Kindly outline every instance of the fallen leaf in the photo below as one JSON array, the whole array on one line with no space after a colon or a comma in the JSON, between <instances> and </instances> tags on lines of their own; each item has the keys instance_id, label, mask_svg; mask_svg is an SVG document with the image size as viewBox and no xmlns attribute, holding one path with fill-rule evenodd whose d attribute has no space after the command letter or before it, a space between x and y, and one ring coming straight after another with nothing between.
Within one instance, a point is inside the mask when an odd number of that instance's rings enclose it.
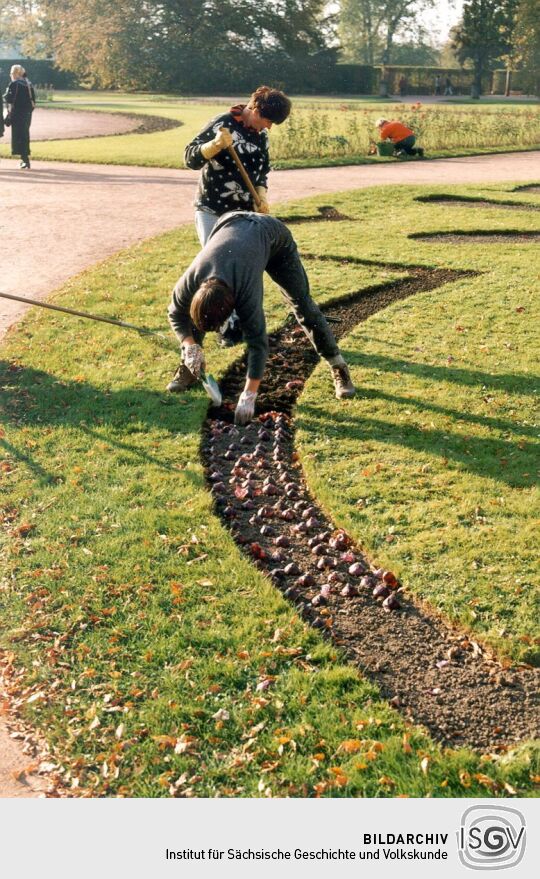
<instances>
[{"instance_id":1,"label":"fallen leaf","mask_svg":"<svg viewBox=\"0 0 540 879\"><path fill-rule=\"evenodd\" d=\"M430 763L430 759L429 756L425 756L421 761L420 766L423 773L423 774L427 775L429 768Z\"/></svg>"},{"instance_id":2,"label":"fallen leaf","mask_svg":"<svg viewBox=\"0 0 540 879\"><path fill-rule=\"evenodd\" d=\"M378 783L383 786L387 786L390 787L395 785L395 782L391 777L384 775L378 779Z\"/></svg>"},{"instance_id":3,"label":"fallen leaf","mask_svg":"<svg viewBox=\"0 0 540 879\"><path fill-rule=\"evenodd\" d=\"M352 754L356 753L362 748L363 744L361 740L355 739L348 739L341 743L338 749L344 751L345 753Z\"/></svg>"}]
</instances>

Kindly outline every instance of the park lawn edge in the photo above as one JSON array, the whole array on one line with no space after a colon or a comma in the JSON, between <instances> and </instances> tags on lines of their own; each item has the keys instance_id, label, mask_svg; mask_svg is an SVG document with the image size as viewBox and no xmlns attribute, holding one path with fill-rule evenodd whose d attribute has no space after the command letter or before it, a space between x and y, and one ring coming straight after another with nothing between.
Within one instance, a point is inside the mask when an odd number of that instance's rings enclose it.
<instances>
[{"instance_id":1,"label":"park lawn edge","mask_svg":"<svg viewBox=\"0 0 540 879\"><path fill-rule=\"evenodd\" d=\"M133 572L139 601L143 601L159 634L172 640L170 646L152 650L151 643L142 645L134 657L127 655L122 643L126 637L133 650L137 642L136 633L129 633L131 613L135 622L135 607L129 607L132 600L123 588L123 580L134 566L125 565L113 539L111 545L117 559L118 572L107 576L107 580L120 597L119 601L126 602L127 612L117 610L121 618L117 623L102 613L109 608L110 600L102 586L97 586L94 599L84 588L82 594L84 613L101 616L97 626L120 641L112 641L113 654L107 655L108 643L98 643L99 631L86 637L83 630L76 634L68 652L62 651L62 659L71 667L65 672L54 670L59 689L62 693L72 675L76 681L75 700L79 697L84 707L70 706L77 719L76 729L80 731L76 739L65 740L64 705L55 706L55 700L31 699L45 688L53 667L31 667L31 660L43 655L39 648L27 642L28 607L40 617L39 596L34 595L35 590L27 585L19 596L11 596L15 603L20 600L16 615L24 622L13 633L17 639L9 646L26 670L24 698L20 706L25 716L41 728L63 761L66 779L102 795L147 795L154 796L181 795L186 786L192 795L259 796L271 795L314 796L392 796L398 793L416 796L466 796L506 795L510 792L505 784L522 795L532 795L530 762L532 753L526 744L506 756L487 755L484 760L464 750L458 753L436 747L419 729L409 727L377 697L376 690L360 678L354 670L338 661L340 655L297 619L289 607L259 573L253 570L237 550L212 514L199 465L192 463L198 447L198 427L206 410L205 398L200 393L182 405L194 426L192 435L184 437L181 444L188 443L183 459L177 441L148 422L149 438L135 422L132 433L135 452L119 451L120 457L147 454L153 443L159 442L166 460L180 464L197 487L190 514L187 518L175 505L169 516L154 511L168 540L164 543L155 537L149 551L163 571L158 583L146 594L147 579L151 568L139 574ZM156 702L156 714L149 718L150 706L128 707L124 725L128 730L117 735L122 717L110 716L115 723L108 723L107 704L101 701L105 690L99 687L92 693L93 685L82 647L95 652L99 680L115 667L117 654L133 673L148 664L149 680L159 684L160 691L152 701L150 683L143 699ZM152 314L152 292L155 279L149 280L139 271L130 275L130 263L148 251L153 266L158 256L158 240L153 240L123 253L82 274L55 295L87 307L88 293L96 286L94 307L107 303L103 296L104 280L112 276L135 285L142 303ZM68 510L77 516L79 483L88 467L81 455L85 447L91 452L96 442L105 442L111 451L122 432L122 417L118 421L114 412L108 415L98 437L91 441L85 432L84 422L92 412L91 404L82 420L82 436L67 423L67 431L59 424L63 441L73 448L64 486L69 499ZM257 741L262 740L263 756L254 758L257 775L240 770L241 782L228 783L223 776L223 769L215 757L224 746L227 754L235 753L234 740L240 741L243 726L253 714L255 719L261 710L263 716L271 714L269 729L256 734ZM208 586L196 587L182 556L175 553L180 541L167 522L169 518L189 526L192 534L201 534L200 528L206 525L211 531L210 547L225 547L230 561L229 566L206 559L200 563L200 579L210 581ZM212 648L197 630L201 622L217 613L226 614L227 624L216 626L217 643L225 644L241 618L251 614L256 622L254 632L242 631L242 638L249 641L246 658L237 657L222 648L212 654L212 662L207 661ZM24 350L26 334L33 331L42 336L42 344L51 344L59 330L34 313L23 320L6 341L6 346L19 361L27 356ZM81 362L63 366L57 377L68 384L54 394L50 384L51 402L58 400L60 407L63 393L74 408L80 405L78 387L83 393L88 379L77 371L86 369L85 357L79 352L75 357ZM100 382L128 406L137 402L137 395L128 389L133 382L131 371L124 372L122 359L114 368L112 383L101 367L97 372ZM188 229L161 237L159 244L168 256L160 265L166 278L174 271L174 256L179 252L179 242L188 242L194 253L196 246L193 233ZM192 644L183 641L180 633L170 631L177 612L183 613L183 604L193 615L195 626L190 629ZM256 698L255 683L265 674L277 673L276 682L269 687L269 705L260 708L252 706ZM81 546L96 551L83 517L82 524L69 526L75 530L75 544L66 550L78 559L76 547ZM84 333L66 321L60 322L62 337L73 341L73 350L84 345ZM122 341L122 357L140 358L144 352L138 340ZM349 197L341 193L331 198L343 209L350 200L361 205L369 201L370 192ZM234 717L234 730L227 730L228 721L212 721L212 713L206 702L218 711L222 709ZM232 355L224 360L215 348L211 352L213 370L218 373L232 360ZM197 695L205 697L201 703L192 700L186 672L194 668ZM247 599L235 594L237 570L244 578L249 595ZM286 208L287 212L305 213L307 205L315 205L323 200L312 199ZM199 603L206 589L214 599L207 606L212 613L200 615ZM62 597L58 594L53 601L60 601L56 625L69 632L68 620L63 621ZM327 233L335 237L336 247L341 233L339 224L324 224ZM33 539L19 535L15 542L25 555L24 545L31 550ZM32 456L32 445L41 430L37 424L37 431L29 430L27 452ZM189 662L185 670L173 672L168 670L164 682L164 667ZM168 658L173 642L183 651L176 662ZM99 345L95 355L99 359L115 361L115 353L101 353ZM159 406L144 392L141 401L159 412ZM173 795L170 790L185 771L188 777ZM319 745L321 730L330 741L317 752L311 750ZM280 766L259 774L264 762L277 762ZM39 529L45 526L38 523L36 538L39 551L47 555L46 546L40 547ZM180 704L168 705L175 693L183 694ZM34 399L32 382L25 384L30 402ZM34 502L33 508L41 524L45 510L39 514L39 504ZM312 685L316 678L321 691L322 703ZM105 689L122 690L112 677L111 682ZM385 198L378 192L379 209L381 217ZM257 604L253 608L252 595L264 606L261 615ZM138 530L128 529L130 542L134 540ZM324 755L313 764L310 752ZM205 776L202 780L197 769L203 761ZM295 236L306 240L299 227L295 227ZM218 691L208 690L209 681L213 679ZM130 742L126 757L120 743ZM155 387L156 370L151 370L151 384ZM36 379L47 384L47 378L36 373ZM20 488L32 491L31 480ZM141 761L142 775L138 775L136 760ZM196 712L203 712L203 718L195 721ZM180 717L190 730L183 732ZM223 583L215 584L216 571ZM203 659L192 648L197 644ZM409 187L408 191L422 191L426 189ZM115 769L120 767L119 778L114 778ZM458 187L462 191L472 191L472 187ZM81 759L87 768L79 772ZM113 695L113 708L120 696ZM75 610L71 624L79 618ZM97 716L100 724L91 729ZM320 230L316 227L313 234L320 237ZM108 397L103 397L103 405L108 406ZM249 676L243 667L246 662L249 668ZM301 654L293 654L300 644ZM48 539L54 540L54 527ZM176 749L180 740L182 747L177 754ZM123 473L126 468L125 462L120 464ZM118 628L126 631L113 635ZM129 779L127 785L123 777L126 773ZM128 283L129 296L134 292ZM187 585L185 573L191 577ZM176 248L169 254L173 242ZM261 776L266 780L261 788ZM22 348L17 355L18 342ZM169 558L170 546L174 555ZM138 380L135 390L142 385ZM264 622L269 615L269 626ZM195 742L185 741L194 737Z\"/></svg>"}]
</instances>

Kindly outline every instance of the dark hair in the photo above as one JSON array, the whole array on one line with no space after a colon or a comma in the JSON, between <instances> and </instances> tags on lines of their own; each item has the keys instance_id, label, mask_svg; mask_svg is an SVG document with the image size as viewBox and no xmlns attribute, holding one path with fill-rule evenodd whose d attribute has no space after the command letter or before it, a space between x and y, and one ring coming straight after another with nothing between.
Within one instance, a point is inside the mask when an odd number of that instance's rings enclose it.
<instances>
[{"instance_id":1,"label":"dark hair","mask_svg":"<svg viewBox=\"0 0 540 879\"><path fill-rule=\"evenodd\" d=\"M226 283L216 278L210 278L203 282L195 293L190 306L190 316L193 323L200 332L215 331L224 323L234 310L235 298L234 293Z\"/></svg>"},{"instance_id":2,"label":"dark hair","mask_svg":"<svg viewBox=\"0 0 540 879\"><path fill-rule=\"evenodd\" d=\"M291 101L282 91L263 85L255 90L250 97L249 106L254 109L257 109L262 117L267 119L276 124L282 124L288 117L291 110Z\"/></svg>"}]
</instances>

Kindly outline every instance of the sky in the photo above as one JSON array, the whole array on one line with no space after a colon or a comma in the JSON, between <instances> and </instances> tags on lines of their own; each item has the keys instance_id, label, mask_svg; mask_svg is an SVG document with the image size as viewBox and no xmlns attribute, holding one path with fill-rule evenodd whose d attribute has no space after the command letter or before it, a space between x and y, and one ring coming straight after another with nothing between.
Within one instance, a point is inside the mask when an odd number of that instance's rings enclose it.
<instances>
[{"instance_id":1,"label":"sky","mask_svg":"<svg viewBox=\"0 0 540 879\"><path fill-rule=\"evenodd\" d=\"M425 25L432 33L435 39L439 43L443 43L447 40L450 28L457 23L461 15L464 0L436 0L435 6L432 9L426 10L422 16L422 20Z\"/></svg>"}]
</instances>

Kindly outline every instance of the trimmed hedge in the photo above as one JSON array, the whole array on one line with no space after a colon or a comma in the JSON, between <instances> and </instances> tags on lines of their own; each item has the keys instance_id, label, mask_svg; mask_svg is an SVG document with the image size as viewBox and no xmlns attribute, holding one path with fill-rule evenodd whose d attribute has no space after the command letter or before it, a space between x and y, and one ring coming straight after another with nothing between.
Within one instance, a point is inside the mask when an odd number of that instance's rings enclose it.
<instances>
[{"instance_id":1,"label":"trimmed hedge","mask_svg":"<svg viewBox=\"0 0 540 879\"><path fill-rule=\"evenodd\" d=\"M430 95L435 93L435 77L440 75L441 83L441 94L444 94L445 80L447 76L451 79L453 93L458 95L470 93L473 80L473 70L464 68L446 68L422 66L388 65L384 67L376 67L376 86L378 92L380 83L383 78L383 72L388 85L388 94L399 94L399 80L404 75L407 81L406 95ZM489 92L491 85L491 74L487 73L483 80L482 92Z\"/></svg>"},{"instance_id":2,"label":"trimmed hedge","mask_svg":"<svg viewBox=\"0 0 540 879\"><path fill-rule=\"evenodd\" d=\"M0 83L7 83L9 79L9 72L12 65L19 64L23 66L27 72L30 80L35 85L46 85L61 89L67 89L77 87L77 80L73 73L60 70L55 66L53 61L45 59L16 58L14 59L0 59Z\"/></svg>"},{"instance_id":3,"label":"trimmed hedge","mask_svg":"<svg viewBox=\"0 0 540 879\"><path fill-rule=\"evenodd\" d=\"M538 85L540 74L535 74L524 70L511 71L510 91L521 91L526 95L534 82ZM492 89L492 93L496 95L504 95L506 87L506 69L498 69L493 71Z\"/></svg>"}]
</instances>

